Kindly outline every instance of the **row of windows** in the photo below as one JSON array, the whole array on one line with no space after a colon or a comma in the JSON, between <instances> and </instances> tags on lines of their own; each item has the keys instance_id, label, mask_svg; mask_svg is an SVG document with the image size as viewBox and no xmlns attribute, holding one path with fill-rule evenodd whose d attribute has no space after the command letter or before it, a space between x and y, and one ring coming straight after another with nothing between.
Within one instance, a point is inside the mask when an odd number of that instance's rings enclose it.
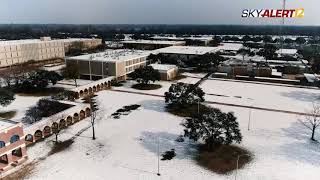
<instances>
[{"instance_id":1,"label":"row of windows","mask_svg":"<svg viewBox=\"0 0 320 180\"><path fill-rule=\"evenodd\" d=\"M136 65L129 67L126 68L126 73L128 73L134 71L134 70L140 68L138 67L142 67L145 65L143 64L139 64L141 65Z\"/></svg>"},{"instance_id":2,"label":"row of windows","mask_svg":"<svg viewBox=\"0 0 320 180\"><path fill-rule=\"evenodd\" d=\"M20 136L18 135L13 135L12 137L11 135L10 142L11 144L16 142L20 140ZM5 146L5 142L4 141L0 141L0 148L6 147Z\"/></svg>"},{"instance_id":3,"label":"row of windows","mask_svg":"<svg viewBox=\"0 0 320 180\"><path fill-rule=\"evenodd\" d=\"M145 58L139 58L137 59L126 61L126 66L131 66L129 65L136 64L142 62L146 61L145 60Z\"/></svg>"}]
</instances>

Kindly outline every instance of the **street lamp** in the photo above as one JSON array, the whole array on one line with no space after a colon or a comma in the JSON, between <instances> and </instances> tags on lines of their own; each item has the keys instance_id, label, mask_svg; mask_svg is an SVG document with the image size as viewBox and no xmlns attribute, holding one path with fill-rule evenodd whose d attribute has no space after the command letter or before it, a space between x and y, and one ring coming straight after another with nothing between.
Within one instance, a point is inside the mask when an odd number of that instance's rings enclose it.
<instances>
[{"instance_id":1,"label":"street lamp","mask_svg":"<svg viewBox=\"0 0 320 180\"><path fill-rule=\"evenodd\" d=\"M248 154L240 154L242 155L238 155L236 165L235 179L236 180L237 179L237 175L239 166L239 161L240 157L245 156L251 157L250 156L252 155Z\"/></svg>"}]
</instances>

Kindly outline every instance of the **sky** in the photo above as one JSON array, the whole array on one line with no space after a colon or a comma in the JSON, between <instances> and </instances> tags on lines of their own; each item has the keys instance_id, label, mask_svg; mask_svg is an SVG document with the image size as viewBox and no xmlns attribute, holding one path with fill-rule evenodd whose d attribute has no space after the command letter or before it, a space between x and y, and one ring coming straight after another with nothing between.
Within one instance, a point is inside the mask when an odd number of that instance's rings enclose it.
<instances>
[{"instance_id":1,"label":"sky","mask_svg":"<svg viewBox=\"0 0 320 180\"><path fill-rule=\"evenodd\" d=\"M282 9L282 0L0 0L0 24L6 24L10 23L19 24L233 24L256 25L277 25L281 23L281 19L241 18L242 10L258 8L258 9L275 8ZM287 0L287 9L305 8L305 17L301 19L290 19L286 20L286 25L320 25L320 17L317 11L320 6L320 0Z\"/></svg>"}]
</instances>

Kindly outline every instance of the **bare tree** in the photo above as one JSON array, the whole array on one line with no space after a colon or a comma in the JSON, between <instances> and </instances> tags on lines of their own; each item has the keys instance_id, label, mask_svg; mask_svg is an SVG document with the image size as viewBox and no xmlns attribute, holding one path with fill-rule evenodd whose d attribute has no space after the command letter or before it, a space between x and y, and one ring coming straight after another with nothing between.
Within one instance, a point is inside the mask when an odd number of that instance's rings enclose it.
<instances>
[{"instance_id":1,"label":"bare tree","mask_svg":"<svg viewBox=\"0 0 320 180\"><path fill-rule=\"evenodd\" d=\"M74 82L76 87L78 86L77 81L78 77L79 79L80 74L79 69L79 64L78 66L77 62L68 62L67 66L65 68L62 72L63 76L67 79L72 79Z\"/></svg>"},{"instance_id":2,"label":"bare tree","mask_svg":"<svg viewBox=\"0 0 320 180\"><path fill-rule=\"evenodd\" d=\"M313 103L312 109L307 113L310 115L304 115L306 116L302 119L299 119L298 121L312 132L311 136L311 140L314 141L316 141L314 137L316 129L320 126L320 105L315 103Z\"/></svg>"},{"instance_id":3,"label":"bare tree","mask_svg":"<svg viewBox=\"0 0 320 180\"><path fill-rule=\"evenodd\" d=\"M90 120L92 128L92 139L94 140L96 139L95 134L95 129L94 125L97 118L98 110L99 110L95 101L94 96L93 94L88 96L88 101L90 105L91 113L91 118Z\"/></svg>"}]
</instances>

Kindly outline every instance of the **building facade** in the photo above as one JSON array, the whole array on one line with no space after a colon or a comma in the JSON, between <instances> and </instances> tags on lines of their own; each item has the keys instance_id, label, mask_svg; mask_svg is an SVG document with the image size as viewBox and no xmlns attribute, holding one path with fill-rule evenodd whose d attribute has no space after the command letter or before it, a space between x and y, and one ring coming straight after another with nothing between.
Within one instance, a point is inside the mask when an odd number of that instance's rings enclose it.
<instances>
[{"instance_id":1,"label":"building facade","mask_svg":"<svg viewBox=\"0 0 320 180\"><path fill-rule=\"evenodd\" d=\"M84 48L89 49L94 48L102 44L102 39L97 39L81 38L72 38L68 39L61 39L60 42L61 40L64 44L64 49L66 53L68 53L73 43L78 42L83 43Z\"/></svg>"},{"instance_id":2,"label":"building facade","mask_svg":"<svg viewBox=\"0 0 320 180\"><path fill-rule=\"evenodd\" d=\"M49 37L42 37L39 39L24 40L4 41L0 41L0 68L8 67L30 61L41 61L59 59L64 59L66 51L67 53L71 46L75 42L82 42L85 48L93 48L98 46L102 44L102 39L91 39L79 38L61 39L53 40Z\"/></svg>"},{"instance_id":3,"label":"building facade","mask_svg":"<svg viewBox=\"0 0 320 180\"><path fill-rule=\"evenodd\" d=\"M125 80L128 74L132 72L136 69L140 67L146 66L147 62L147 58L150 54L150 52L146 51L122 50L107 50L107 51L100 53L91 54L66 58L66 66L78 66L79 70L80 78L85 79L95 80L104 78L110 76L115 76L119 80Z\"/></svg>"},{"instance_id":4,"label":"building facade","mask_svg":"<svg viewBox=\"0 0 320 180\"><path fill-rule=\"evenodd\" d=\"M0 67L7 67L18 64L24 63L32 60L35 61L40 61L54 59L62 59L65 57L64 44L62 41L47 39L49 38L43 38L36 40L28 40L6 41L0 41Z\"/></svg>"},{"instance_id":5,"label":"building facade","mask_svg":"<svg viewBox=\"0 0 320 180\"><path fill-rule=\"evenodd\" d=\"M132 40L130 41L122 41L123 47L129 49L149 50L153 50L167 47L172 46L183 46L185 45L185 41L164 41L146 40Z\"/></svg>"},{"instance_id":6,"label":"building facade","mask_svg":"<svg viewBox=\"0 0 320 180\"><path fill-rule=\"evenodd\" d=\"M15 124L11 122L7 122L4 120L2 120L0 126L0 172L3 173L23 163L28 158L26 148L26 144L25 144L23 128L21 123Z\"/></svg>"},{"instance_id":7,"label":"building facade","mask_svg":"<svg viewBox=\"0 0 320 180\"><path fill-rule=\"evenodd\" d=\"M174 80L178 75L178 67L176 65L162 64L151 64L149 65L155 69L155 70L159 71L161 80L168 81Z\"/></svg>"}]
</instances>

